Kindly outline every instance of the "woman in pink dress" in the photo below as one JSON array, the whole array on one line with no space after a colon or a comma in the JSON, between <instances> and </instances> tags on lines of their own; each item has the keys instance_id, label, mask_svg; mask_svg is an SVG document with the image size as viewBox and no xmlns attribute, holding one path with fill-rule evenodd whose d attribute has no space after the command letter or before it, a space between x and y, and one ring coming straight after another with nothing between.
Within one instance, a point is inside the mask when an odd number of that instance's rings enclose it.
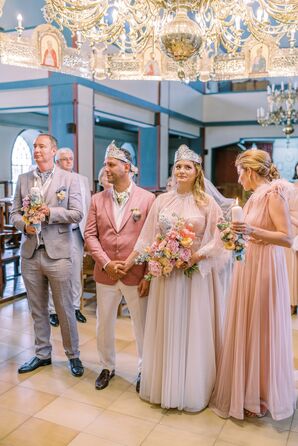
<instances>
[{"instance_id":1,"label":"woman in pink dress","mask_svg":"<svg viewBox=\"0 0 298 446\"><path fill-rule=\"evenodd\" d=\"M244 209L244 223L233 223L233 229L248 236L245 261L237 262L234 269L230 297L227 312L224 339L215 386L209 406L221 417L234 417L242 420L245 415L250 417L263 416L269 410L273 419L279 420L292 416L295 405L295 395L294 384L289 291L284 248L291 246L291 227L287 203L285 182L280 180L274 181L279 175L267 152L260 150L248 150L237 157L236 164L239 176L239 181L245 190L254 190Z\"/></svg>"},{"instance_id":2,"label":"woman in pink dress","mask_svg":"<svg viewBox=\"0 0 298 446\"><path fill-rule=\"evenodd\" d=\"M291 314L293 315L297 313L298 299L298 163L296 163L295 169L295 173L293 179L295 181L292 192L289 197L289 208L293 234L295 238L292 248L286 249L285 251L286 255L286 259L288 271L290 292L291 308Z\"/></svg>"}]
</instances>

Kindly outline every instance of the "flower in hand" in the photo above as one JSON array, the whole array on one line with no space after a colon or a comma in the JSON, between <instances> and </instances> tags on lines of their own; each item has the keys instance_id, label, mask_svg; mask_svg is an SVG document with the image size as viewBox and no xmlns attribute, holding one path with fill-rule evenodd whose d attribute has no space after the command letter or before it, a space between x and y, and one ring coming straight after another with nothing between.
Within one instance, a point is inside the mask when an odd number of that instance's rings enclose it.
<instances>
[{"instance_id":1,"label":"flower in hand","mask_svg":"<svg viewBox=\"0 0 298 446\"><path fill-rule=\"evenodd\" d=\"M221 240L223 241L225 249L232 251L234 259L239 260L244 260L245 252L245 247L246 241L243 234L247 235L247 233L243 232L248 225L244 223L240 222L234 222L232 223L223 219L221 219L217 225L217 226L221 233Z\"/></svg>"},{"instance_id":2,"label":"flower in hand","mask_svg":"<svg viewBox=\"0 0 298 446\"><path fill-rule=\"evenodd\" d=\"M198 265L195 263L198 261L198 257L191 250L196 235L192 224L185 221L185 219L179 217L175 214L172 215L176 218L173 225L169 227L165 234L157 234L155 240L152 245L147 247L143 253L139 255L135 261L138 264L145 262L148 262L148 272L144 278L149 281L155 277L168 277L172 272L174 268L183 270L184 274L190 277L193 272L198 270Z\"/></svg>"}]
</instances>

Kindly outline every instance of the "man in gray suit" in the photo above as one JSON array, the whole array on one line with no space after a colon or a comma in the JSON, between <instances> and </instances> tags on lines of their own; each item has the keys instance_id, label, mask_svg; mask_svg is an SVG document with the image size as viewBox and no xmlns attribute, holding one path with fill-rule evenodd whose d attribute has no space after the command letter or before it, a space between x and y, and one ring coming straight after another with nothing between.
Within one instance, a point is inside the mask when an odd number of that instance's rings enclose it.
<instances>
[{"instance_id":1,"label":"man in gray suit","mask_svg":"<svg viewBox=\"0 0 298 446\"><path fill-rule=\"evenodd\" d=\"M11 216L12 222L18 230L23 232L21 247L21 255L22 259L21 268L34 325L36 355L18 369L19 373L31 372L39 367L51 364L50 325L48 315L48 284L50 283L56 308L60 321L63 345L70 364L71 373L75 376L83 376L84 369L79 357L79 342L76 321L73 306L71 290L72 252L72 224L79 223L83 215L79 184L77 178L70 173L55 167L54 160L57 149L57 140L49 134L39 134L34 143L34 158L37 165L36 169L27 173L20 175L18 179ZM22 216L22 201L32 191L32 187L38 190L42 196L44 203L41 209L46 219L41 226L41 231L38 235L33 225L24 223Z\"/></svg>"},{"instance_id":2,"label":"man in gray suit","mask_svg":"<svg viewBox=\"0 0 298 446\"><path fill-rule=\"evenodd\" d=\"M87 318L82 314L80 310L82 290L82 284L81 275L84 251L84 233L87 216L91 201L91 196L88 178L80 174L73 172L74 160L74 156L73 151L69 148L64 147L59 149L56 154L56 165L60 168L69 172L70 172L77 177L79 182L82 201L82 205L83 217L79 224L72 224L73 238L72 272L72 293L75 315L78 322L85 323ZM59 319L54 304L51 293L50 291L49 298L49 312L50 324L53 326L59 326Z\"/></svg>"}]
</instances>

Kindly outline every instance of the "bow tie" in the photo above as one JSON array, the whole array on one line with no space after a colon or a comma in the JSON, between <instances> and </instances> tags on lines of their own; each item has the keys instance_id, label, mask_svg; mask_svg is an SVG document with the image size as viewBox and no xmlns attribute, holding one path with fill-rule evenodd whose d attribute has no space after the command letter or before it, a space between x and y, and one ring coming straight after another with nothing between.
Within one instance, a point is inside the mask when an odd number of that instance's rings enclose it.
<instances>
[{"instance_id":1,"label":"bow tie","mask_svg":"<svg viewBox=\"0 0 298 446\"><path fill-rule=\"evenodd\" d=\"M116 202L120 205L121 205L127 201L129 197L129 192L127 190L122 192L117 192L114 188L114 198Z\"/></svg>"}]
</instances>

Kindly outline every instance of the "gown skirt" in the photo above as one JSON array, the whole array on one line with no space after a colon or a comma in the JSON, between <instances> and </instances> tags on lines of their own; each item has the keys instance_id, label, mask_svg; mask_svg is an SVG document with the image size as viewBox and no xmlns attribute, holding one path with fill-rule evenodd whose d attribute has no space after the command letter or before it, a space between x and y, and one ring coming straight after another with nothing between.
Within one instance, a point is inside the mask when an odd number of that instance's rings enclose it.
<instances>
[{"instance_id":1,"label":"gown skirt","mask_svg":"<svg viewBox=\"0 0 298 446\"><path fill-rule=\"evenodd\" d=\"M186 277L181 270L174 270L170 276L152 279L149 297L145 332L143 366L140 394L141 398L160 405L164 408L176 408L192 412L199 411L205 408L208 404L215 380L216 368L216 343L215 314L217 310L214 295L214 279L211 272L203 278L200 272L194 272L191 278Z\"/></svg>"},{"instance_id":2,"label":"gown skirt","mask_svg":"<svg viewBox=\"0 0 298 446\"><path fill-rule=\"evenodd\" d=\"M250 241L247 246L246 258L244 262L236 262L228 306L223 348L220 358L218 375L210 406L219 415L223 417L232 416L239 419L244 419L244 408L255 413L261 413L261 405L269 410L273 419L278 420L292 416L295 404L291 327L289 292L285 257L283 248L275 245L258 243Z\"/></svg>"}]
</instances>

